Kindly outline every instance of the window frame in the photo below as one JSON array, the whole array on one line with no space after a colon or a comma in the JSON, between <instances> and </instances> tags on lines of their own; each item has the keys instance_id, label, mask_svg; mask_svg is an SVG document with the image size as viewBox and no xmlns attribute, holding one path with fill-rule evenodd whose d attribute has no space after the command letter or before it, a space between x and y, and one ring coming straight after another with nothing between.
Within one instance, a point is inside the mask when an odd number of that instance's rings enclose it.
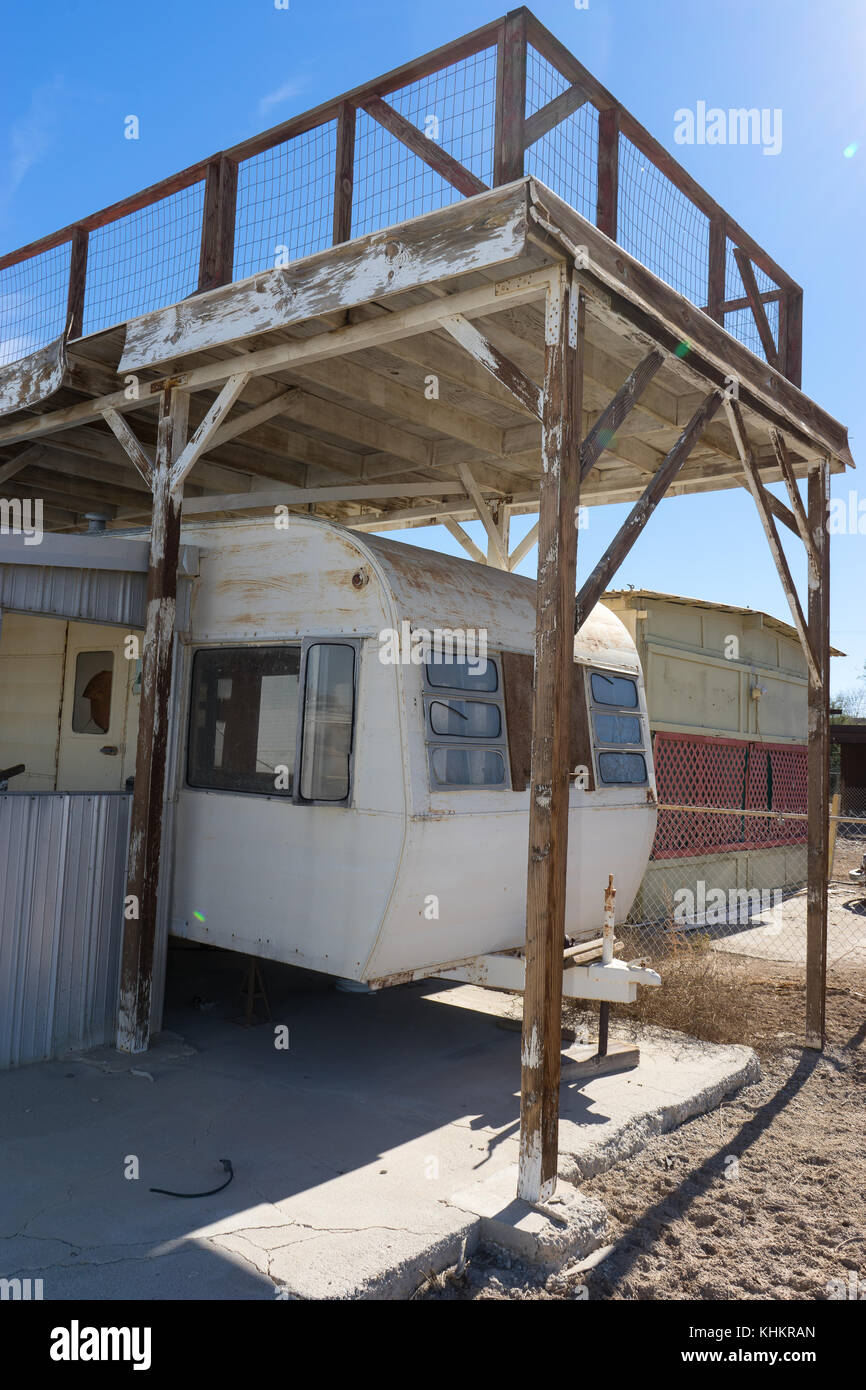
<instances>
[{"instance_id":1,"label":"window frame","mask_svg":"<svg viewBox=\"0 0 866 1390\"><path fill-rule=\"evenodd\" d=\"M449 793L453 791L492 791L499 792L511 790L511 773L507 734L503 672L499 653L488 653L485 658L495 666L497 681L495 691L468 691L441 685L433 685L429 680L426 661L422 663L422 708L425 754L429 791L439 793ZM487 738L476 736L463 739L453 735L435 733L432 722L431 707L435 702L446 704L450 701L472 702L495 705L499 713L499 735ZM504 779L500 782L466 783L443 783L434 775L433 752L442 748L452 751L472 751L479 750L499 753L503 759ZM434 663L441 670L442 664Z\"/></svg>"},{"instance_id":2,"label":"window frame","mask_svg":"<svg viewBox=\"0 0 866 1390\"><path fill-rule=\"evenodd\" d=\"M595 665L587 665L586 695L591 743L597 790L617 789L633 790L651 786L651 770L646 712L641 699L640 675ZM601 757L602 753L632 753L642 756L644 767L644 778L639 781L608 781L602 775ZM596 713L637 718L640 732L639 742L614 743L597 738L595 719ZM595 674L627 680L634 683L636 702L633 706L614 705L597 701L592 691L592 678Z\"/></svg>"},{"instance_id":3,"label":"window frame","mask_svg":"<svg viewBox=\"0 0 866 1390\"><path fill-rule=\"evenodd\" d=\"M313 634L277 640L254 642L220 642L200 643L190 647L185 685L188 704L185 732L186 745L183 751L183 789L189 791L217 795L251 797L293 805L344 808L352 805L357 738L358 698L362 642L360 638L333 634ZM218 787L197 784L190 781L190 760L194 744L192 724L194 712L195 662L199 652L221 653L225 652L282 650L295 649L299 654L297 720L294 745L295 759L291 792L259 791L226 786ZM349 757L347 796L339 801L317 798L305 798L300 795L301 764L306 693L306 679L309 649L317 645L338 645L351 647L354 653L353 670L351 746Z\"/></svg>"},{"instance_id":4,"label":"window frame","mask_svg":"<svg viewBox=\"0 0 866 1390\"><path fill-rule=\"evenodd\" d=\"M295 776L293 783L292 803L298 805L308 806L351 807L354 788L354 771L357 736L358 698L361 639L331 635L314 635L302 638L298 701L298 725L296 733ZM303 750L303 733L305 718L307 671L310 648L318 645L350 647L354 651L352 699L351 742L348 763L348 784L346 796L339 800L303 797L300 792Z\"/></svg>"}]
</instances>

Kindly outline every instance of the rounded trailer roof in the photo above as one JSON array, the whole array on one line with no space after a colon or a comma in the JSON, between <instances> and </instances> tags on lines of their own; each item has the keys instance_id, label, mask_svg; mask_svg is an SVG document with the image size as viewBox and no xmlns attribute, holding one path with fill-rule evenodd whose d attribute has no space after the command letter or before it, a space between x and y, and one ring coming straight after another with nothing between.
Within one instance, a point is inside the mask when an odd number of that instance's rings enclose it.
<instances>
[{"instance_id":1,"label":"rounded trailer roof","mask_svg":"<svg viewBox=\"0 0 866 1390\"><path fill-rule=\"evenodd\" d=\"M536 580L473 561L367 534L354 537L380 567L393 594L399 613L416 626L486 629L489 645L509 650L534 651L536 610ZM575 659L635 671L640 669L636 648L625 626L615 614L600 604L593 609L575 639Z\"/></svg>"}]
</instances>

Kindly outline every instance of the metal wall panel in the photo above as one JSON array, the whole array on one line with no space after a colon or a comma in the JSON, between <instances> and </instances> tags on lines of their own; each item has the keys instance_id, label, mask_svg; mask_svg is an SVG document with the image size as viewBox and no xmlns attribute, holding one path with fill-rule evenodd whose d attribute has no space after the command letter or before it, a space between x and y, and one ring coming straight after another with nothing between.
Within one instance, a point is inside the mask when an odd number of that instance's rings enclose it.
<instances>
[{"instance_id":1,"label":"metal wall panel","mask_svg":"<svg viewBox=\"0 0 866 1390\"><path fill-rule=\"evenodd\" d=\"M27 564L0 564L0 608L94 622L104 622L136 628L144 627L147 574Z\"/></svg>"},{"instance_id":2,"label":"metal wall panel","mask_svg":"<svg viewBox=\"0 0 866 1390\"><path fill-rule=\"evenodd\" d=\"M69 1050L114 1043L129 816L131 797L128 793L33 794L0 794L0 1064L2 1068L61 1055Z\"/></svg>"}]
</instances>

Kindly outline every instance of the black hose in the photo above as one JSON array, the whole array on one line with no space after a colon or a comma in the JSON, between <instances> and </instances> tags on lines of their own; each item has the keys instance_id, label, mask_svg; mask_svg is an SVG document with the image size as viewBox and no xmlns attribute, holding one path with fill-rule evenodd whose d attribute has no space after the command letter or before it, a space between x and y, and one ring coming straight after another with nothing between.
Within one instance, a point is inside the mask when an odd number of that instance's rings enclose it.
<instances>
[{"instance_id":1,"label":"black hose","mask_svg":"<svg viewBox=\"0 0 866 1390\"><path fill-rule=\"evenodd\" d=\"M199 1198L213 1195L222 1191L232 1180L234 1175L231 1160L221 1158L220 1162L225 1170L229 1175L225 1182L213 1189L204 1192L190 1193L180 1193L153 1187L148 1190L152 1192L182 1198Z\"/></svg>"}]
</instances>

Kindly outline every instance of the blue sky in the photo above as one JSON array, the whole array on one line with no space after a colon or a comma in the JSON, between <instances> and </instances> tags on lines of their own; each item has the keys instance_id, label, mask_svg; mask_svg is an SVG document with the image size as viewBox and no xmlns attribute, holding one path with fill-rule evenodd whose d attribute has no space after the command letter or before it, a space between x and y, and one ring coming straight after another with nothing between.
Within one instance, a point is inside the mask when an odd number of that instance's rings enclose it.
<instances>
[{"instance_id":1,"label":"blue sky","mask_svg":"<svg viewBox=\"0 0 866 1390\"><path fill-rule=\"evenodd\" d=\"M436 4L291 0L286 11L265 0L176 1L164 15L103 0L47 0L39 6L8 6L3 17L6 60L0 98L0 249L22 244L497 17L500 7L477 0L437 0ZM803 389L848 427L853 454L862 461L864 430L863 347L866 120L866 7L861 0L699 0L591 0L584 10L565 0L534 0L535 13L805 288ZM617 582L752 606L787 619L788 613L752 502L739 490L665 502L623 566ZM833 691L851 686L866 664L865 534L833 537L832 639L849 657L834 662ZM782 109L781 153L766 157L756 145L674 145L674 112L703 100L710 106ZM580 533L578 570L586 575L627 512L622 506L592 509L589 528ZM458 552L449 535L438 530L405 532L404 539ZM834 496L863 495L859 472L833 481ZM133 112L141 121L138 141L123 139L123 119ZM796 542L788 547L795 573L803 573ZM531 523L515 519L513 541ZM521 568L534 573L534 553Z\"/></svg>"}]
</instances>

